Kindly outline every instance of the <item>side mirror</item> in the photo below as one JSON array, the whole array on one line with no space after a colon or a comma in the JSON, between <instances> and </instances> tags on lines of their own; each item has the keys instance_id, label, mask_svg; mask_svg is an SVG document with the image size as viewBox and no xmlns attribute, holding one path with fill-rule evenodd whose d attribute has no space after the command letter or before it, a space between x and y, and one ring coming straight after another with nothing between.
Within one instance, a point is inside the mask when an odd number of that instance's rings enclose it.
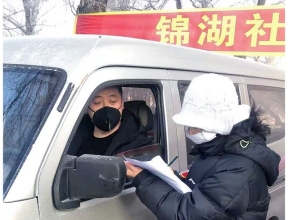
<instances>
[{"instance_id":1,"label":"side mirror","mask_svg":"<svg viewBox=\"0 0 288 220\"><path fill-rule=\"evenodd\" d=\"M76 208L80 206L81 199L104 198L112 197L118 194L123 190L126 178L126 167L123 160L121 158L108 156L88 155L83 155L79 157L67 155L65 155L59 167L54 180L53 189L53 198L55 207L60 210Z\"/></svg>"}]
</instances>

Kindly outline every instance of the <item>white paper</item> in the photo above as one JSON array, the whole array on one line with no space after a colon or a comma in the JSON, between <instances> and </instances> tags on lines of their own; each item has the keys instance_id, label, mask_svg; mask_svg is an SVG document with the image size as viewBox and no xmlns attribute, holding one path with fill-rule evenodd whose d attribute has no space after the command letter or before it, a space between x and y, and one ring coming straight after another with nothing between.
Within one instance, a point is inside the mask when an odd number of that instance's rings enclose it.
<instances>
[{"instance_id":1,"label":"white paper","mask_svg":"<svg viewBox=\"0 0 288 220\"><path fill-rule=\"evenodd\" d=\"M143 162L137 160L124 157L126 161L136 166L140 167L149 171L160 178L175 189L178 193L184 194L188 192L192 192L192 190L184 183L174 174L171 171L170 167L164 162L160 156L155 156L151 161L147 161Z\"/></svg>"}]
</instances>

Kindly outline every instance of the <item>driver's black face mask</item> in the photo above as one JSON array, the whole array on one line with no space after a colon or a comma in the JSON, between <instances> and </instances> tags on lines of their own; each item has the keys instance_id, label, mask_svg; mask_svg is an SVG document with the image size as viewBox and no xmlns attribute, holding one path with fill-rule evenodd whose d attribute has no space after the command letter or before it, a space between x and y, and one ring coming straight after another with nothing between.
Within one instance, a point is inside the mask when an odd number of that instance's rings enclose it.
<instances>
[{"instance_id":1,"label":"driver's black face mask","mask_svg":"<svg viewBox=\"0 0 288 220\"><path fill-rule=\"evenodd\" d=\"M121 115L119 110L122 106L122 102L121 101L121 106L117 109L112 107L106 106L100 109L95 112L89 107L88 108L93 112L94 112L92 119L93 122L95 126L101 130L106 131L110 131L118 124L121 119Z\"/></svg>"}]
</instances>

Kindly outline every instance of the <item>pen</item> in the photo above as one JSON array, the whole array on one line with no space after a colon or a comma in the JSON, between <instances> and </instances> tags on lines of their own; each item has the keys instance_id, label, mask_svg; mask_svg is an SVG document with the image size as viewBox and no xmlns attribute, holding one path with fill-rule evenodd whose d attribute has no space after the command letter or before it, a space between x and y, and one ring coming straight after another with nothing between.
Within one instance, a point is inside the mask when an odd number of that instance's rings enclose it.
<instances>
[{"instance_id":1,"label":"pen","mask_svg":"<svg viewBox=\"0 0 288 220\"><path fill-rule=\"evenodd\" d=\"M168 165L169 166L173 164L176 160L178 157L177 155Z\"/></svg>"}]
</instances>

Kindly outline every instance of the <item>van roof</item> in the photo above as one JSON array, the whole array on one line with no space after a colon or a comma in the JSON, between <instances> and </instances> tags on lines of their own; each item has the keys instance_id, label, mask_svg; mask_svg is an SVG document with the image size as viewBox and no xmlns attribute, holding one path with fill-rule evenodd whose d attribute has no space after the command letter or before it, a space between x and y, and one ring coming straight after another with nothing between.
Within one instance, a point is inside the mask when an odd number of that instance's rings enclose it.
<instances>
[{"instance_id":1,"label":"van roof","mask_svg":"<svg viewBox=\"0 0 288 220\"><path fill-rule=\"evenodd\" d=\"M72 36L53 37L33 36L8 38L4 38L3 51L3 60L4 64L12 64L33 65L53 67L64 69L68 75L73 74L80 74L80 72L90 73L94 70L108 66L131 66L194 71L221 73L236 75L252 76L254 77L284 80L284 71L280 69L260 63L227 55L191 48L150 41L123 37L111 36L83 35L70 35ZM84 67L85 71L78 71L83 69Z\"/></svg>"}]
</instances>

